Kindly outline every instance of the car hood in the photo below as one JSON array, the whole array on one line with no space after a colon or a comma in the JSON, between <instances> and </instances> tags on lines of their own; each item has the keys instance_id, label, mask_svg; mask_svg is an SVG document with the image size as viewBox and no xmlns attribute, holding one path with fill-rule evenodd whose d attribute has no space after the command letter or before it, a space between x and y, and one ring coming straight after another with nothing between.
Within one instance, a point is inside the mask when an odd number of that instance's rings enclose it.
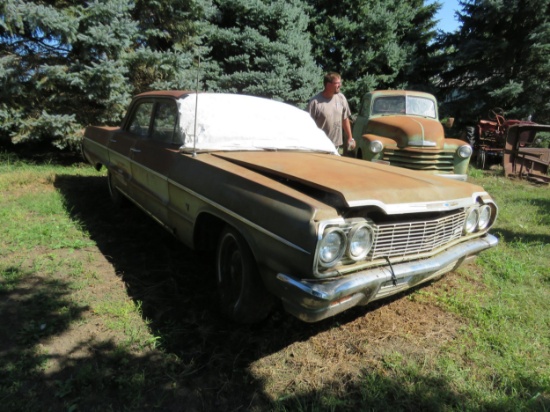
<instances>
[{"instance_id":1,"label":"car hood","mask_svg":"<svg viewBox=\"0 0 550 412\"><path fill-rule=\"evenodd\" d=\"M389 213L403 213L405 208L416 212L451 209L458 207L461 203L470 204L475 196L486 193L483 188L468 183L455 181L406 169L334 155L313 153L279 152L224 152L213 155L262 174L299 189L301 187L314 189L319 192L332 195L334 207L377 206Z\"/></svg>"}]
</instances>

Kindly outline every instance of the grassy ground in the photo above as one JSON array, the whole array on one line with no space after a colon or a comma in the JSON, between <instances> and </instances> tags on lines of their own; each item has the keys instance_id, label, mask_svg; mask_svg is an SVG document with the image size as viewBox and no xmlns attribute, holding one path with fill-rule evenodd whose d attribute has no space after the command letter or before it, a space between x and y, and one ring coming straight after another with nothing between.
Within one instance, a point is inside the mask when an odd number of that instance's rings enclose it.
<instances>
[{"instance_id":1,"label":"grassy ground","mask_svg":"<svg viewBox=\"0 0 550 412\"><path fill-rule=\"evenodd\" d=\"M212 278L212 256L192 253L135 208L115 209L108 199L105 176L82 163L44 158L31 162L5 152L0 155L0 410L13 411L152 411L328 411L355 410L493 411L550 410L550 188L504 179L498 171L471 171L471 181L486 187L500 206L499 222L493 231L500 239L499 246L441 280L416 291L312 325L302 323L278 310L262 325L239 326L226 323L217 316Z\"/></svg>"}]
</instances>

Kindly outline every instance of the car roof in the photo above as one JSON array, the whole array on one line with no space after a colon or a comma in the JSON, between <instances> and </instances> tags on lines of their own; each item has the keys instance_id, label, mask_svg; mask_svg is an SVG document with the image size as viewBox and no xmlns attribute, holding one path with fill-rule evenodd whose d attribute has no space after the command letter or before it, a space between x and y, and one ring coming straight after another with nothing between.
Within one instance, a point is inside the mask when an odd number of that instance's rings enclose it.
<instances>
[{"instance_id":1,"label":"car roof","mask_svg":"<svg viewBox=\"0 0 550 412\"><path fill-rule=\"evenodd\" d=\"M428 93L419 91L403 90L376 90L369 93L373 95L374 96L382 95L387 96L404 96L411 95L424 97L432 99L434 99L433 95Z\"/></svg>"},{"instance_id":2,"label":"car roof","mask_svg":"<svg viewBox=\"0 0 550 412\"><path fill-rule=\"evenodd\" d=\"M157 91L150 91L141 93L134 97L168 97L175 98L177 99L189 94L194 93L196 93L194 91L184 90L161 90Z\"/></svg>"}]
</instances>

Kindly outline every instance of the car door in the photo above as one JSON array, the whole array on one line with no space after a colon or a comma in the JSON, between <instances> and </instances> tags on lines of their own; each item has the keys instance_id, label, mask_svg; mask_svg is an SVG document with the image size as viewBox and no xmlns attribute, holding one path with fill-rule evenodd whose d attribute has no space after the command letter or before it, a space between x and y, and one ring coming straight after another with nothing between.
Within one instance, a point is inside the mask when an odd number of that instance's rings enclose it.
<instances>
[{"instance_id":1,"label":"car door","mask_svg":"<svg viewBox=\"0 0 550 412\"><path fill-rule=\"evenodd\" d=\"M152 111L148 134L139 138L131 149L132 196L139 205L162 223L168 224L168 207L169 203L168 174L174 159L178 154L182 141L178 130L178 110L174 99L155 99Z\"/></svg>"},{"instance_id":2,"label":"car door","mask_svg":"<svg viewBox=\"0 0 550 412\"><path fill-rule=\"evenodd\" d=\"M153 111L154 103L152 100L144 100L135 104L130 110L129 119L121 130L113 135L108 142L109 154L109 169L115 182L116 187L127 195L133 198L132 191L132 162L133 150L137 141L149 135L150 122Z\"/></svg>"}]
</instances>

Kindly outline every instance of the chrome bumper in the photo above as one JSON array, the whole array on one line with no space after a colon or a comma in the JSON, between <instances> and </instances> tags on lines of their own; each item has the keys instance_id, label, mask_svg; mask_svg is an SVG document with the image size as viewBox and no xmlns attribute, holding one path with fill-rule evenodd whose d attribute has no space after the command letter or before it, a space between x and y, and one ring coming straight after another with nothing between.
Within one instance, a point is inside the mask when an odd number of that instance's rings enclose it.
<instances>
[{"instance_id":1,"label":"chrome bumper","mask_svg":"<svg viewBox=\"0 0 550 412\"><path fill-rule=\"evenodd\" d=\"M420 284L439 277L457 268L464 260L498 244L498 240L495 236L488 234L483 237L471 240L452 247L441 253L431 258L392 265L373 268L343 276L339 278L327 280L300 280L282 273L277 274L279 290L283 291L282 296L283 305L287 311L302 320L308 322L315 322L337 314L345 310L358 305L365 305L372 301L387 297L403 291Z\"/></svg>"}]
</instances>

